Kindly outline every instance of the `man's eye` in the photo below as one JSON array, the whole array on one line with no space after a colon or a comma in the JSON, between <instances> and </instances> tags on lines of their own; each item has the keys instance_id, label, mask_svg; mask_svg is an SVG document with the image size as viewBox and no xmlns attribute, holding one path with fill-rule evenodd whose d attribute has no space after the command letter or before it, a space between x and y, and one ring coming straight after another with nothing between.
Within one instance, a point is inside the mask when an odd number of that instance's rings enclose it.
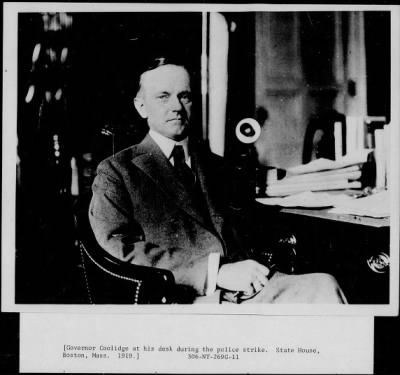
<instances>
[{"instance_id":1,"label":"man's eye","mask_svg":"<svg viewBox=\"0 0 400 375\"><path fill-rule=\"evenodd\" d=\"M169 96L169 94L162 94L158 96L157 99L164 101L168 100Z\"/></svg>"},{"instance_id":2,"label":"man's eye","mask_svg":"<svg viewBox=\"0 0 400 375\"><path fill-rule=\"evenodd\" d=\"M190 93L185 93L180 96L180 100L184 103L188 103L191 102L191 97Z\"/></svg>"}]
</instances>

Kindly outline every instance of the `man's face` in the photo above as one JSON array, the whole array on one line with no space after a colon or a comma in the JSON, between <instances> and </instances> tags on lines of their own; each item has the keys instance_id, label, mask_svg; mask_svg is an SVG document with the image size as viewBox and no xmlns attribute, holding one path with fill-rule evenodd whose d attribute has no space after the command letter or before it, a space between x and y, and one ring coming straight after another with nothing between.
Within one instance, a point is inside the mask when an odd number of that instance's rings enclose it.
<instances>
[{"instance_id":1,"label":"man's face","mask_svg":"<svg viewBox=\"0 0 400 375\"><path fill-rule=\"evenodd\" d=\"M179 141L186 137L188 127L190 122L192 101L191 100L190 78L187 71L184 67L175 65L165 65L143 73L141 80L141 88L134 102L136 108L141 116L146 119L150 128L166 137Z\"/></svg>"}]
</instances>

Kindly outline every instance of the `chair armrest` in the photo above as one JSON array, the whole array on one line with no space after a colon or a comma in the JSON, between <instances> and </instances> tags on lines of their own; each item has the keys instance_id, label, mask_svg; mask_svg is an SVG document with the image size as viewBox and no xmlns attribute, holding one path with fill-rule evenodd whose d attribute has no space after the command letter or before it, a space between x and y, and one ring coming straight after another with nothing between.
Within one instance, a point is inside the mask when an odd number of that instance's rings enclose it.
<instances>
[{"instance_id":1,"label":"chair armrest","mask_svg":"<svg viewBox=\"0 0 400 375\"><path fill-rule=\"evenodd\" d=\"M115 258L99 245L94 235L89 222L88 211L90 196L83 196L78 198L74 208L75 226L78 238L81 257L81 264L83 269L88 297L90 303L111 304L164 304L178 302L183 303L190 298L185 287L176 286L172 272L168 270L131 264Z\"/></svg>"},{"instance_id":2,"label":"chair armrest","mask_svg":"<svg viewBox=\"0 0 400 375\"><path fill-rule=\"evenodd\" d=\"M276 243L276 244L257 251L253 250L253 255L254 259L265 265L269 268L278 270L284 273L291 274L295 272L296 268L296 245L297 241L295 236L292 234L281 238Z\"/></svg>"},{"instance_id":3,"label":"chair armrest","mask_svg":"<svg viewBox=\"0 0 400 375\"><path fill-rule=\"evenodd\" d=\"M241 223L247 223L248 240L249 244L251 257L270 268L274 268L284 273L290 274L296 272L296 250L297 240L293 233L279 217L279 209L262 205L256 202L252 208L251 215L246 217Z\"/></svg>"},{"instance_id":4,"label":"chair armrest","mask_svg":"<svg viewBox=\"0 0 400 375\"><path fill-rule=\"evenodd\" d=\"M161 304L174 303L174 297L175 281L172 272L162 269L135 265L116 259L100 248L92 248L89 250L81 240L80 243L80 249L83 269L90 303L106 303Z\"/></svg>"}]
</instances>

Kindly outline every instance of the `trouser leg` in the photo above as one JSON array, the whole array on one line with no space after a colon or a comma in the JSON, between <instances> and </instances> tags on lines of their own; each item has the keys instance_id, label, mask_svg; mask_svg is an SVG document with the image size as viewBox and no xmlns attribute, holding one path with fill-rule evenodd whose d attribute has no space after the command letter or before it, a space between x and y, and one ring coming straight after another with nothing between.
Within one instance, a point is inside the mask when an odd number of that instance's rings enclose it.
<instances>
[{"instance_id":1,"label":"trouser leg","mask_svg":"<svg viewBox=\"0 0 400 375\"><path fill-rule=\"evenodd\" d=\"M330 275L322 273L315 273L300 275L288 275L277 272L269 281L269 283L256 296L242 303L281 303L330 304L340 304L347 303L346 299L335 278Z\"/></svg>"}]
</instances>

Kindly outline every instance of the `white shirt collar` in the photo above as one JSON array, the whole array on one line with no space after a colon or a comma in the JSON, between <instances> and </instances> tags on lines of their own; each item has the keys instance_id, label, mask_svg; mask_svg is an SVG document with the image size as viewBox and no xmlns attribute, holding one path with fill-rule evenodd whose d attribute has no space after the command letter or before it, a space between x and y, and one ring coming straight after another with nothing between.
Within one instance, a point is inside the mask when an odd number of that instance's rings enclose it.
<instances>
[{"instance_id":1,"label":"white shirt collar","mask_svg":"<svg viewBox=\"0 0 400 375\"><path fill-rule=\"evenodd\" d=\"M175 146L176 145L180 145L183 147L185 155L186 162L190 164L190 157L188 147L188 137L178 142L166 137L155 131L151 129L150 128L149 133L149 134L156 143L160 148L167 158L168 159L170 160L172 152Z\"/></svg>"}]
</instances>

